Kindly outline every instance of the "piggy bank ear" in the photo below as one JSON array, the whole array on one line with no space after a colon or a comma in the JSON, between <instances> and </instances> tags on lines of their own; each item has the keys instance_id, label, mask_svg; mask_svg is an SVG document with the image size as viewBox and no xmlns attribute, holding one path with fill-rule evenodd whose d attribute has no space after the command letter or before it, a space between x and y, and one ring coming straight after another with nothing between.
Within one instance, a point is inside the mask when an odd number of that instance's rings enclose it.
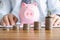
<instances>
[{"instance_id":1,"label":"piggy bank ear","mask_svg":"<svg viewBox=\"0 0 60 40\"><path fill-rule=\"evenodd\" d=\"M37 6L37 3L33 3L34 6Z\"/></svg>"},{"instance_id":2,"label":"piggy bank ear","mask_svg":"<svg viewBox=\"0 0 60 40\"><path fill-rule=\"evenodd\" d=\"M26 5L26 3L22 3L22 7L25 7Z\"/></svg>"}]
</instances>

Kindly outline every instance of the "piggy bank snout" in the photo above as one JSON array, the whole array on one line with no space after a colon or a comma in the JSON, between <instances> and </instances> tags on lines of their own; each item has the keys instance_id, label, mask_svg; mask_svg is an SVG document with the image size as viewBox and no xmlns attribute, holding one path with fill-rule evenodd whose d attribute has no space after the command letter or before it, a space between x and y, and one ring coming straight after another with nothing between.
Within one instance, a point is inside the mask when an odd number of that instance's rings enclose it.
<instances>
[{"instance_id":1,"label":"piggy bank snout","mask_svg":"<svg viewBox=\"0 0 60 40\"><path fill-rule=\"evenodd\" d=\"M27 9L24 13L26 18L27 17L30 18L34 16L34 12L31 10Z\"/></svg>"},{"instance_id":2,"label":"piggy bank snout","mask_svg":"<svg viewBox=\"0 0 60 40\"><path fill-rule=\"evenodd\" d=\"M33 12L26 12L27 17L28 16L32 16L33 14Z\"/></svg>"}]
</instances>

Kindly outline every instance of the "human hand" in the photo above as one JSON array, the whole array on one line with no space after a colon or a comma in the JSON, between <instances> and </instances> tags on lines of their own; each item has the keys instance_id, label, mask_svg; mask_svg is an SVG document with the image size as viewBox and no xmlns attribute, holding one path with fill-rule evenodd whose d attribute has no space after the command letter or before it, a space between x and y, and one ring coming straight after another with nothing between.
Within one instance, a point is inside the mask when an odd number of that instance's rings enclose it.
<instances>
[{"instance_id":1,"label":"human hand","mask_svg":"<svg viewBox=\"0 0 60 40\"><path fill-rule=\"evenodd\" d=\"M18 20L16 17L15 15L14 17L14 15L10 13L10 14L5 15L2 19L1 21L1 25L4 26L6 26L15 25Z\"/></svg>"},{"instance_id":2,"label":"human hand","mask_svg":"<svg viewBox=\"0 0 60 40\"><path fill-rule=\"evenodd\" d=\"M52 25L55 26L60 26L60 17L58 15L54 14L50 16L52 16Z\"/></svg>"}]
</instances>

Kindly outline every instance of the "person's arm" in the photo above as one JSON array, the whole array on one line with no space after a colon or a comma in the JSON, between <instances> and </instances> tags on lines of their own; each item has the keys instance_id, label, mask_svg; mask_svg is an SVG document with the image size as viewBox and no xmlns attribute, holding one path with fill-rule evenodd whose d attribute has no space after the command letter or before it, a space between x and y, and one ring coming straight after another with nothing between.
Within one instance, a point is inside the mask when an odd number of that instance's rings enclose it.
<instances>
[{"instance_id":1,"label":"person's arm","mask_svg":"<svg viewBox=\"0 0 60 40\"><path fill-rule=\"evenodd\" d=\"M14 0L12 0L12 4L13 4L12 6L13 6L13 9L11 13L16 16L18 19L19 20L20 3L21 4L21 0L17 0L15 1L15 6L13 2ZM14 6L13 5L14 5Z\"/></svg>"},{"instance_id":2,"label":"person's arm","mask_svg":"<svg viewBox=\"0 0 60 40\"><path fill-rule=\"evenodd\" d=\"M3 16L7 15L10 11L10 9L11 9L9 0L1 0L1 7L0 12L0 16L2 16L1 18L2 20Z\"/></svg>"},{"instance_id":3,"label":"person's arm","mask_svg":"<svg viewBox=\"0 0 60 40\"><path fill-rule=\"evenodd\" d=\"M52 25L55 26L60 26L60 4L59 6L60 2L59 0L48 0L48 10L50 10L52 14L51 16L53 16L52 21Z\"/></svg>"},{"instance_id":4,"label":"person's arm","mask_svg":"<svg viewBox=\"0 0 60 40\"><path fill-rule=\"evenodd\" d=\"M11 24L12 26L12 23L10 22L13 17L10 13L12 8L11 7L10 0L0 0L2 2L2 6L0 10L0 12L1 16L2 16L0 20L0 24L4 26L7 26Z\"/></svg>"}]
</instances>

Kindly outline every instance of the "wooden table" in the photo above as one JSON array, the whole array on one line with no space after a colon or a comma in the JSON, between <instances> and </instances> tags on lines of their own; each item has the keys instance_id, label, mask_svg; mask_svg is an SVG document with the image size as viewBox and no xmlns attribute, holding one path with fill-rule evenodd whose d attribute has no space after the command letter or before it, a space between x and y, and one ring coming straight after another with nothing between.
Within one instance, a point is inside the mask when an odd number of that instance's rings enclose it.
<instances>
[{"instance_id":1,"label":"wooden table","mask_svg":"<svg viewBox=\"0 0 60 40\"><path fill-rule=\"evenodd\" d=\"M51 30L46 30L43 28L40 30L33 30L33 28L29 29L31 30L24 30L20 29L20 31L14 30L6 31L8 30L0 30L0 40L60 40L60 28L54 28Z\"/></svg>"}]
</instances>

